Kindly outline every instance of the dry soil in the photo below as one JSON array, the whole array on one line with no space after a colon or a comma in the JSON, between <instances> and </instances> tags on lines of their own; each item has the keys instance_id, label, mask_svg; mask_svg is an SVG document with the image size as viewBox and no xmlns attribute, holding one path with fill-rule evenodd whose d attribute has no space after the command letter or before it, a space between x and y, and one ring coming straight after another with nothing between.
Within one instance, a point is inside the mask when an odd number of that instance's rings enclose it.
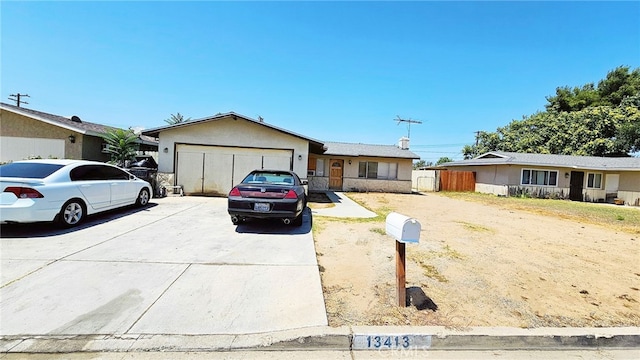
<instances>
[{"instance_id":1,"label":"dry soil","mask_svg":"<svg viewBox=\"0 0 640 360\"><path fill-rule=\"evenodd\" d=\"M407 244L406 286L413 305L406 307L397 307L395 267L395 241L385 234L384 217L373 220L342 219L314 217L314 235L330 325L436 325L458 328L479 326L538 327L566 327L640 326L640 235L565 219L450 198L437 194L363 194L348 195L372 210L382 212L393 210L418 219L422 226L420 244Z\"/></svg>"}]
</instances>

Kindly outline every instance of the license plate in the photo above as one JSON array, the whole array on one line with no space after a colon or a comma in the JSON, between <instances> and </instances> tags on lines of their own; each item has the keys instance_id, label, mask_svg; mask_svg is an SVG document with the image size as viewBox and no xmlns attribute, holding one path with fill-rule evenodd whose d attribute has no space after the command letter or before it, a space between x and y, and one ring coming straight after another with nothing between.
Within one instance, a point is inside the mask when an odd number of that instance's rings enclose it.
<instances>
[{"instance_id":1,"label":"license plate","mask_svg":"<svg viewBox=\"0 0 640 360\"><path fill-rule=\"evenodd\" d=\"M255 211L264 212L268 212L270 208L270 207L268 203L255 203L254 205L254 209Z\"/></svg>"}]
</instances>

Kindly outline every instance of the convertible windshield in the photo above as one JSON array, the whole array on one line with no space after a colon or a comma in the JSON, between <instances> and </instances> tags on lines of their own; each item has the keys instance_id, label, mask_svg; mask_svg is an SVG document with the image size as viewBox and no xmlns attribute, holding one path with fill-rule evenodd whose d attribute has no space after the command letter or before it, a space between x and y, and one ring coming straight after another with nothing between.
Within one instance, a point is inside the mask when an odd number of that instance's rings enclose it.
<instances>
[{"instance_id":1,"label":"convertible windshield","mask_svg":"<svg viewBox=\"0 0 640 360\"><path fill-rule=\"evenodd\" d=\"M290 185L294 184L294 180L292 175L288 173L270 172L256 172L248 175L241 183L248 184L271 184Z\"/></svg>"},{"instance_id":2,"label":"convertible windshield","mask_svg":"<svg viewBox=\"0 0 640 360\"><path fill-rule=\"evenodd\" d=\"M45 178L64 166L59 164L30 163L7 163L9 164L0 165L0 177L30 178L39 179Z\"/></svg>"}]
</instances>

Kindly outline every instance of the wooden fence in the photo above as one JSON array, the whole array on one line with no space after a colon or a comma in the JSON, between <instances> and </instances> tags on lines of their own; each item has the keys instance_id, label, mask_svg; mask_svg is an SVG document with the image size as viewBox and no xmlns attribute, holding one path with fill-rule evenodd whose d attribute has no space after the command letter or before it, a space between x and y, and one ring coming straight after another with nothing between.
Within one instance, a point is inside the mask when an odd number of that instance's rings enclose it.
<instances>
[{"instance_id":1,"label":"wooden fence","mask_svg":"<svg viewBox=\"0 0 640 360\"><path fill-rule=\"evenodd\" d=\"M462 171L440 170L440 191L450 191L463 192L467 191L471 192L475 191L475 185L476 181L475 172L467 171Z\"/></svg>"}]
</instances>

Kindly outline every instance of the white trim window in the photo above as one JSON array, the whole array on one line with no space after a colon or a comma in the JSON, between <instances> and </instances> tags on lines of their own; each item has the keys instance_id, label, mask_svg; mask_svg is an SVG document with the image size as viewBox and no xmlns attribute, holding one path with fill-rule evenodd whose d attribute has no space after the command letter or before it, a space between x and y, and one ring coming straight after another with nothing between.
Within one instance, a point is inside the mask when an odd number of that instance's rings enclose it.
<instances>
[{"instance_id":1,"label":"white trim window","mask_svg":"<svg viewBox=\"0 0 640 360\"><path fill-rule=\"evenodd\" d=\"M528 169L522 169L521 178L521 185L548 186L557 186L558 171L550 170Z\"/></svg>"},{"instance_id":2,"label":"white trim window","mask_svg":"<svg viewBox=\"0 0 640 360\"><path fill-rule=\"evenodd\" d=\"M315 176L324 176L324 159L318 158L316 161L316 165Z\"/></svg>"},{"instance_id":3,"label":"white trim window","mask_svg":"<svg viewBox=\"0 0 640 360\"><path fill-rule=\"evenodd\" d=\"M396 163L378 162L364 161L359 163L359 170L358 177L360 178L381 179L392 180L397 178L397 170L398 164Z\"/></svg>"},{"instance_id":4,"label":"white trim window","mask_svg":"<svg viewBox=\"0 0 640 360\"><path fill-rule=\"evenodd\" d=\"M602 173L587 173L587 188L592 189L602 189Z\"/></svg>"}]
</instances>

